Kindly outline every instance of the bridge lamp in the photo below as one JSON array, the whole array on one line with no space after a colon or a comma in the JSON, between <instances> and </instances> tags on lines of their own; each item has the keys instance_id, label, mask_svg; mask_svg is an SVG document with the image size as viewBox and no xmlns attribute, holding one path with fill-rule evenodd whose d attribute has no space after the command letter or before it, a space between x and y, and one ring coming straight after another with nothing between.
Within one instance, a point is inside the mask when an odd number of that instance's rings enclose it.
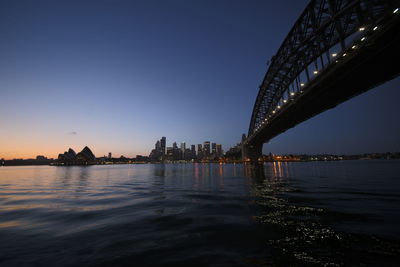
<instances>
[{"instance_id":1,"label":"bridge lamp","mask_svg":"<svg viewBox=\"0 0 400 267\"><path fill-rule=\"evenodd\" d=\"M292 92L290 94L291 96L295 96L293 95L296 93Z\"/></svg>"},{"instance_id":2,"label":"bridge lamp","mask_svg":"<svg viewBox=\"0 0 400 267\"><path fill-rule=\"evenodd\" d=\"M283 102L286 103L287 101L288 100L284 99Z\"/></svg>"},{"instance_id":3,"label":"bridge lamp","mask_svg":"<svg viewBox=\"0 0 400 267\"><path fill-rule=\"evenodd\" d=\"M354 45L353 44L352 49L356 49L357 47L358 46Z\"/></svg>"},{"instance_id":4,"label":"bridge lamp","mask_svg":"<svg viewBox=\"0 0 400 267\"><path fill-rule=\"evenodd\" d=\"M300 86L302 87L306 84L303 83L301 83Z\"/></svg>"},{"instance_id":5,"label":"bridge lamp","mask_svg":"<svg viewBox=\"0 0 400 267\"><path fill-rule=\"evenodd\" d=\"M362 40L360 41L364 41L366 38L366 37L364 37L360 39Z\"/></svg>"},{"instance_id":6,"label":"bridge lamp","mask_svg":"<svg viewBox=\"0 0 400 267\"><path fill-rule=\"evenodd\" d=\"M337 53L333 53L332 56L332 57L336 57L337 55Z\"/></svg>"},{"instance_id":7,"label":"bridge lamp","mask_svg":"<svg viewBox=\"0 0 400 267\"><path fill-rule=\"evenodd\" d=\"M317 73L318 75L318 71L316 70L312 72L316 75Z\"/></svg>"},{"instance_id":8,"label":"bridge lamp","mask_svg":"<svg viewBox=\"0 0 400 267\"><path fill-rule=\"evenodd\" d=\"M361 27L360 26L359 31L364 31L365 29L365 27Z\"/></svg>"},{"instance_id":9,"label":"bridge lamp","mask_svg":"<svg viewBox=\"0 0 400 267\"><path fill-rule=\"evenodd\" d=\"M281 107L282 106L278 105L277 108L280 109Z\"/></svg>"},{"instance_id":10,"label":"bridge lamp","mask_svg":"<svg viewBox=\"0 0 400 267\"><path fill-rule=\"evenodd\" d=\"M273 113L274 115L276 111L275 110L271 112Z\"/></svg>"},{"instance_id":11,"label":"bridge lamp","mask_svg":"<svg viewBox=\"0 0 400 267\"><path fill-rule=\"evenodd\" d=\"M399 9L400 8L396 8L393 12L394 14L397 13L398 13Z\"/></svg>"},{"instance_id":12,"label":"bridge lamp","mask_svg":"<svg viewBox=\"0 0 400 267\"><path fill-rule=\"evenodd\" d=\"M376 31L378 28L378 26L375 26L373 29L373 31Z\"/></svg>"},{"instance_id":13,"label":"bridge lamp","mask_svg":"<svg viewBox=\"0 0 400 267\"><path fill-rule=\"evenodd\" d=\"M344 53L343 56L344 57L348 54Z\"/></svg>"}]
</instances>

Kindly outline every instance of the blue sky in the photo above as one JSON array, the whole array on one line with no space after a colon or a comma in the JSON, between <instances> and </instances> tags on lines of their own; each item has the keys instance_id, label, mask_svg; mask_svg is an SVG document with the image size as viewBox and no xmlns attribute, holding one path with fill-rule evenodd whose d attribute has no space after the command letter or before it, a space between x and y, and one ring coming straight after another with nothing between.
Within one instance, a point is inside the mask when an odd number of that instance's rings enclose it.
<instances>
[{"instance_id":1,"label":"blue sky","mask_svg":"<svg viewBox=\"0 0 400 267\"><path fill-rule=\"evenodd\" d=\"M70 147L79 150L88 144L97 156L111 152L115 155L132 156L149 153L157 139L166 135L168 146L174 141L195 144L208 140L222 144L225 150L239 141L242 133L247 133L252 110L258 89L267 68L266 62L273 56L308 1L130 1L126 0L72 1L15 0L0 2L0 135L0 158L27 157L43 154L53 157ZM296 127L277 137L264 146L264 152L283 153L355 153L375 151L400 151L397 138L400 134L394 100L399 98L399 78L349 101Z\"/></svg>"}]
</instances>

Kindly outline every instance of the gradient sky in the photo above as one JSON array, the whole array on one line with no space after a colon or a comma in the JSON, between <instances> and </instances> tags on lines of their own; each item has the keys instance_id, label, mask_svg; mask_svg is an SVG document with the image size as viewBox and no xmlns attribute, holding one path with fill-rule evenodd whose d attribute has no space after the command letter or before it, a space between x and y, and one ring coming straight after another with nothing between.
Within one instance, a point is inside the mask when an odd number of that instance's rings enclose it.
<instances>
[{"instance_id":1,"label":"gradient sky","mask_svg":"<svg viewBox=\"0 0 400 267\"><path fill-rule=\"evenodd\" d=\"M62 1L22 0L2 0L0 7L0 158L29 158L40 154L53 157L71 147L77 151L88 145L98 157L112 151L115 156L148 155L157 139L166 135L168 147L174 141L195 144L208 140L222 144L225 150L239 141L242 133L247 133L252 110L259 86L267 69L266 62L273 56L308 1L271 1L257 0L247 1L221 0L181 1L75 0ZM400 79L397 78L289 130L264 146L264 153L351 153L400 151L398 109Z\"/></svg>"}]
</instances>

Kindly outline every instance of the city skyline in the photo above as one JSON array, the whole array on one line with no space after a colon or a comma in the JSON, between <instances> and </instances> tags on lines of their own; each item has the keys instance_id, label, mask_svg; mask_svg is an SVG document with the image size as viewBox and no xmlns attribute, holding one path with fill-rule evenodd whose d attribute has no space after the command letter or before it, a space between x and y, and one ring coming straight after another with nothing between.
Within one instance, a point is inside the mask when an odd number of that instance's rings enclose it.
<instances>
[{"instance_id":1,"label":"city skyline","mask_svg":"<svg viewBox=\"0 0 400 267\"><path fill-rule=\"evenodd\" d=\"M0 34L2 38L0 72L0 158L33 158L40 154L55 158L66 147L91 147L100 155L114 154L130 157L148 154L158 136L167 136L172 140L184 140L188 144L198 144L207 139L219 140L226 149L239 142L241 134L247 132L255 99L269 60L276 52L286 35L308 1L281 1L271 2L255 1L250 5L240 1L232 3L227 1L216 2L187 3L180 1L158 2L94 1L27 1L22 5L13 1L0 3L2 12ZM264 145L263 153L364 153L376 151L400 151L400 145L397 139L400 134L395 101L400 97L400 80L397 78L321 114L287 131Z\"/></svg>"}]
</instances>

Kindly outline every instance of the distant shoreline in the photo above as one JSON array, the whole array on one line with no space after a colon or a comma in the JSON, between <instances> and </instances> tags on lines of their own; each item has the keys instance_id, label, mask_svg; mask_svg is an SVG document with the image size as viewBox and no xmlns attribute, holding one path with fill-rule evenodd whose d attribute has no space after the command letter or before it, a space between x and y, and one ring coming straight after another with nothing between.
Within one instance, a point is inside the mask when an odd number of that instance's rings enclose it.
<instances>
[{"instance_id":1,"label":"distant shoreline","mask_svg":"<svg viewBox=\"0 0 400 267\"><path fill-rule=\"evenodd\" d=\"M34 163L30 162L28 163L8 164L4 164L0 165L0 167L4 167L27 166L49 166L62 167L85 166L91 166L128 165L156 164L242 164L247 162L238 160L236 161L205 161L201 162L193 161L195 162L190 161L186 162L181 161L171 162L173 161L165 162L128 162L108 163L104 163L84 164L66 165L50 163ZM326 159L304 160L271 160L259 161L259 163L287 162L322 162L345 161L355 161L378 160L400 160L400 158L351 158L349 159Z\"/></svg>"}]
</instances>

